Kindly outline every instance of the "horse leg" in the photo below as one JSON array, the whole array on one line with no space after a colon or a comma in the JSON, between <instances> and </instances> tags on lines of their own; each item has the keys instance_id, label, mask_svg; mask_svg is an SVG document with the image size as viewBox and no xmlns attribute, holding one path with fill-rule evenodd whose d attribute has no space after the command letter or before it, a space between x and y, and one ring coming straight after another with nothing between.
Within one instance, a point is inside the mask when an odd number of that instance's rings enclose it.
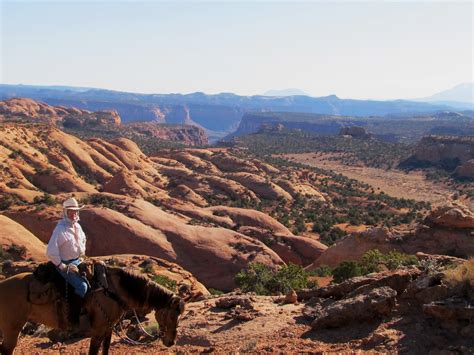
<instances>
[{"instance_id":1,"label":"horse leg","mask_svg":"<svg viewBox=\"0 0 474 355\"><path fill-rule=\"evenodd\" d=\"M0 354L3 355L9 355L13 354L13 351L17 344L18 340L18 336L22 328L23 327L17 328L17 327L13 329L4 330L3 335L3 341L1 345L0 346Z\"/></svg>"},{"instance_id":2,"label":"horse leg","mask_svg":"<svg viewBox=\"0 0 474 355\"><path fill-rule=\"evenodd\" d=\"M97 355L99 352L100 347L104 339L104 335L103 334L101 335L93 335L91 338L89 350L89 355Z\"/></svg>"},{"instance_id":3,"label":"horse leg","mask_svg":"<svg viewBox=\"0 0 474 355\"><path fill-rule=\"evenodd\" d=\"M104 340L103 341L103 347L102 354L104 355L108 355L109 350L111 342L112 332L113 331L109 331L105 336Z\"/></svg>"}]
</instances>

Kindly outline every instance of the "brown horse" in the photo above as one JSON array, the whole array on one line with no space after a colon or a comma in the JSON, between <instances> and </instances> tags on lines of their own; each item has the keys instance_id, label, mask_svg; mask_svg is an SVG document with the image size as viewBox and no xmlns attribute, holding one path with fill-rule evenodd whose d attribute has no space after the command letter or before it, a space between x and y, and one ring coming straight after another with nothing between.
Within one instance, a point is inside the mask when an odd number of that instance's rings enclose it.
<instances>
[{"instance_id":1,"label":"brown horse","mask_svg":"<svg viewBox=\"0 0 474 355\"><path fill-rule=\"evenodd\" d=\"M103 354L108 354L113 328L127 309L133 309L140 313L145 314L154 310L156 319L162 333L163 345L172 346L175 341L179 316L184 312L184 301L170 291L140 275L117 268L107 267L107 274L108 289L112 292L107 295L104 291L96 292L89 292L85 299L85 307L89 315L91 323L91 340L88 354L98 354L101 344L103 348ZM19 333L27 321L41 323L53 328L60 329L64 323L59 319L55 304L51 302L39 305L29 302L29 284L34 277L32 273L21 273L0 282L0 331L3 335L3 341L0 347L0 354L12 354L17 342Z\"/></svg>"}]
</instances>

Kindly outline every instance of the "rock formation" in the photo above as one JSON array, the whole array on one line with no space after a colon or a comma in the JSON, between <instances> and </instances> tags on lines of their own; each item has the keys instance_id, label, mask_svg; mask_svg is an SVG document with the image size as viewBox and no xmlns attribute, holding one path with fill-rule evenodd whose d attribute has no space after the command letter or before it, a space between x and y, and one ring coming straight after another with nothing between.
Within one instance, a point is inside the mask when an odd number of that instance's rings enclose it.
<instances>
[{"instance_id":1,"label":"rock formation","mask_svg":"<svg viewBox=\"0 0 474 355\"><path fill-rule=\"evenodd\" d=\"M401 163L401 166L413 167L436 166L452 172L461 177L473 178L472 171L472 165L469 161L474 159L474 139L469 136L429 136L421 139L415 148L412 156L405 161Z\"/></svg>"},{"instance_id":2,"label":"rock formation","mask_svg":"<svg viewBox=\"0 0 474 355\"><path fill-rule=\"evenodd\" d=\"M409 254L414 254L418 252L466 257L474 256L474 240L473 236L474 220L474 214L465 206L458 204L439 207L430 213L421 224L410 230L400 230L384 228L374 228L364 232L351 234L326 250L314 263L310 268L325 265L335 266L346 260L359 260L363 254L372 249L376 249L385 253L393 250Z\"/></svg>"}]
</instances>

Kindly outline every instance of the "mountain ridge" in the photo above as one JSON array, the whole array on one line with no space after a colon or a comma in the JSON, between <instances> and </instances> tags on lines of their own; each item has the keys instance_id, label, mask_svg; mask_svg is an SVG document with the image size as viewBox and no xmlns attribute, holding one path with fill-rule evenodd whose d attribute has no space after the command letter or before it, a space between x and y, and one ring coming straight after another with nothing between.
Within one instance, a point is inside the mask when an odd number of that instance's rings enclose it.
<instances>
[{"instance_id":1,"label":"mountain ridge","mask_svg":"<svg viewBox=\"0 0 474 355\"><path fill-rule=\"evenodd\" d=\"M200 92L189 94L139 94L100 89L94 89L83 91L64 90L48 87L37 87L0 84L0 99L5 99L21 96L43 101L52 105L60 105L85 109L93 111L102 110L116 110L124 123L143 120L147 121L156 119L155 111L189 112L189 119L207 130L210 136L222 137L236 129L243 115L248 112L292 112L355 116L382 116L390 114L411 114L444 110L449 110L450 106L405 100L386 101L341 99L334 95L316 98L307 96L270 97L261 95L249 96L241 96L230 93L223 93L210 96Z\"/></svg>"}]
</instances>

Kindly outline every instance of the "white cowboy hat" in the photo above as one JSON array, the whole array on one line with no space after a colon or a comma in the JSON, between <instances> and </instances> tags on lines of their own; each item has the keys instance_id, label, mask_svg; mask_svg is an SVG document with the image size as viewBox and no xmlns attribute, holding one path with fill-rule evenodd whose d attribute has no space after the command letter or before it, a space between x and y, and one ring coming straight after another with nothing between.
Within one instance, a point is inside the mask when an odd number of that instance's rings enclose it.
<instances>
[{"instance_id":1,"label":"white cowboy hat","mask_svg":"<svg viewBox=\"0 0 474 355\"><path fill-rule=\"evenodd\" d=\"M70 198L63 202L63 207L64 209L79 210L85 207L84 205L82 206L80 206L75 198Z\"/></svg>"}]
</instances>

